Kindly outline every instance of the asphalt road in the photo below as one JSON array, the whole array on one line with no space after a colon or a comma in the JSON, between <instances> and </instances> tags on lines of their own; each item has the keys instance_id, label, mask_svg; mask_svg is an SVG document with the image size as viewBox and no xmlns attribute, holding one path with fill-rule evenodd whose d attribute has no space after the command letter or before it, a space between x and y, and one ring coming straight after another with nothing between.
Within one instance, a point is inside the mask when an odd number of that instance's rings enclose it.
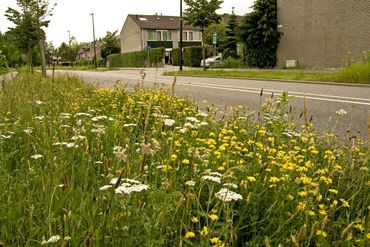
<instances>
[{"instance_id":1,"label":"asphalt road","mask_svg":"<svg viewBox=\"0 0 370 247\"><path fill-rule=\"evenodd\" d=\"M185 96L196 101L203 108L203 99L214 104L224 111L230 106L243 105L253 111L259 111L261 102L260 95L262 88L263 91L262 101L273 96L275 98L286 91L293 97L290 102L293 115L300 125L303 121L302 113L306 102L308 118L312 118L312 122L318 132L324 131L336 133L344 137L349 135L353 135L368 140L368 121L370 121L370 87L353 86L343 85L333 85L313 83L270 81L217 78L190 77L186 77L178 76L175 91L177 95ZM128 69L105 72L79 71L56 71L59 73L66 73L78 75L88 82L93 83L99 87L113 87L117 81L127 82L130 87L134 87L142 83L142 69ZM163 69L155 69L145 69L145 74L144 85L148 87L154 87L155 85L161 87L170 87L173 80L173 76L162 76ZM344 115L335 114L342 109L348 113Z\"/></svg>"}]
</instances>

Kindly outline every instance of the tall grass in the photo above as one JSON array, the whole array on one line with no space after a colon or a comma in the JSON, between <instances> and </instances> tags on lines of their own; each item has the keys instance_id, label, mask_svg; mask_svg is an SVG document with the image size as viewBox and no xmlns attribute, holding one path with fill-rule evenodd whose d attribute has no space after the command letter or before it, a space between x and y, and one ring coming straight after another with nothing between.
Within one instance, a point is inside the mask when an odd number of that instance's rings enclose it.
<instances>
[{"instance_id":1,"label":"tall grass","mask_svg":"<svg viewBox=\"0 0 370 247\"><path fill-rule=\"evenodd\" d=\"M35 75L21 74L0 92L0 241L4 246L37 246L41 244L60 246L284 246L364 246L370 245L370 230L369 209L370 198L369 149L365 142L358 140L339 145L336 137L329 133L320 137L313 133L311 124L307 124L298 132L287 112L287 96L283 95L278 101L268 101L261 107L262 111L257 120L241 106L233 108L231 114L215 118L217 109L210 104L205 111L199 110L195 104L185 99L172 97L165 91L124 91L124 85L116 85L116 89L95 89L72 77L57 77L54 83Z\"/></svg>"}]
</instances>

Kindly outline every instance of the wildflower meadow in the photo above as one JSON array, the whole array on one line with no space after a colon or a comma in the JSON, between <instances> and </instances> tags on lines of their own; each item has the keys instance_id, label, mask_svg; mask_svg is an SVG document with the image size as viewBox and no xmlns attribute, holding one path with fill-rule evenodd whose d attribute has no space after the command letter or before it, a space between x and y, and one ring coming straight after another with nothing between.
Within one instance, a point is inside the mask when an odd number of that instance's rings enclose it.
<instances>
[{"instance_id":1,"label":"wildflower meadow","mask_svg":"<svg viewBox=\"0 0 370 247\"><path fill-rule=\"evenodd\" d=\"M188 99L174 97L167 89L127 90L125 84L119 83L112 89L98 89L84 84L80 79L68 76L56 77L54 81L29 74L21 74L14 81L4 84L0 94L0 246L225 246L370 246L370 162L369 143L355 138L340 138L330 133L317 134L310 122L298 127L289 115L288 94L266 101L262 106L259 115L248 111L242 106L236 106L223 115L213 104L201 109Z\"/></svg>"}]
</instances>

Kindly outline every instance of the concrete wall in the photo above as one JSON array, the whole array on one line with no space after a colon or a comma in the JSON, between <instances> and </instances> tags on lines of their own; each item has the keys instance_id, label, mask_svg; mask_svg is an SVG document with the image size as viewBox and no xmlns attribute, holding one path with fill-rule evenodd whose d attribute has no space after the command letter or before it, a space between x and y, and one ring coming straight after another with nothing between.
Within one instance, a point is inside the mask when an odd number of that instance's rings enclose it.
<instances>
[{"instance_id":1,"label":"concrete wall","mask_svg":"<svg viewBox=\"0 0 370 247\"><path fill-rule=\"evenodd\" d=\"M278 60L278 67L284 67L287 60L297 60L300 65L311 67L325 68L338 67L345 65L348 59L348 53L351 52L355 60L360 60L364 51L370 50L370 0L278 0L278 24L283 26L279 30L284 33L281 38L277 54Z\"/></svg>"},{"instance_id":2,"label":"concrete wall","mask_svg":"<svg viewBox=\"0 0 370 247\"><path fill-rule=\"evenodd\" d=\"M146 47L142 47L142 34L141 30L138 26L132 19L128 17L125 22L120 34L121 53L131 52L135 51L139 51L145 48Z\"/></svg>"}]
</instances>

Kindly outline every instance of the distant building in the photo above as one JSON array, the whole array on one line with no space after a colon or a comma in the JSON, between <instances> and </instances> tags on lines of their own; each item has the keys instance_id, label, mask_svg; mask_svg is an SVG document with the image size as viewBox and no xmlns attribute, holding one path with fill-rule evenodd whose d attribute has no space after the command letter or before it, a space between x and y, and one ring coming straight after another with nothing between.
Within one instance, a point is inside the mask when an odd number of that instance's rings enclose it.
<instances>
[{"instance_id":1,"label":"distant building","mask_svg":"<svg viewBox=\"0 0 370 247\"><path fill-rule=\"evenodd\" d=\"M278 29L283 32L277 52L278 63L278 67L285 67L287 60L297 61L299 65L310 67L327 68L344 66L348 60L348 53L352 54L353 59L360 60L364 51L370 50L370 0L278 0Z\"/></svg>"},{"instance_id":2,"label":"distant building","mask_svg":"<svg viewBox=\"0 0 370 247\"><path fill-rule=\"evenodd\" d=\"M179 47L180 34L179 31L179 17L174 16L152 15L139 15L130 14L127 17L120 34L121 53L124 53L143 50L147 47L155 48L162 47L166 48L166 57L167 63L170 56L171 49ZM202 41L200 29L189 25L183 25L183 47L190 46L200 46Z\"/></svg>"},{"instance_id":3,"label":"distant building","mask_svg":"<svg viewBox=\"0 0 370 247\"><path fill-rule=\"evenodd\" d=\"M79 51L77 57L77 59L89 59L89 60L94 58L94 43L90 43L90 44L83 46ZM96 55L98 59L101 58L101 44L100 42L96 42Z\"/></svg>"}]
</instances>

